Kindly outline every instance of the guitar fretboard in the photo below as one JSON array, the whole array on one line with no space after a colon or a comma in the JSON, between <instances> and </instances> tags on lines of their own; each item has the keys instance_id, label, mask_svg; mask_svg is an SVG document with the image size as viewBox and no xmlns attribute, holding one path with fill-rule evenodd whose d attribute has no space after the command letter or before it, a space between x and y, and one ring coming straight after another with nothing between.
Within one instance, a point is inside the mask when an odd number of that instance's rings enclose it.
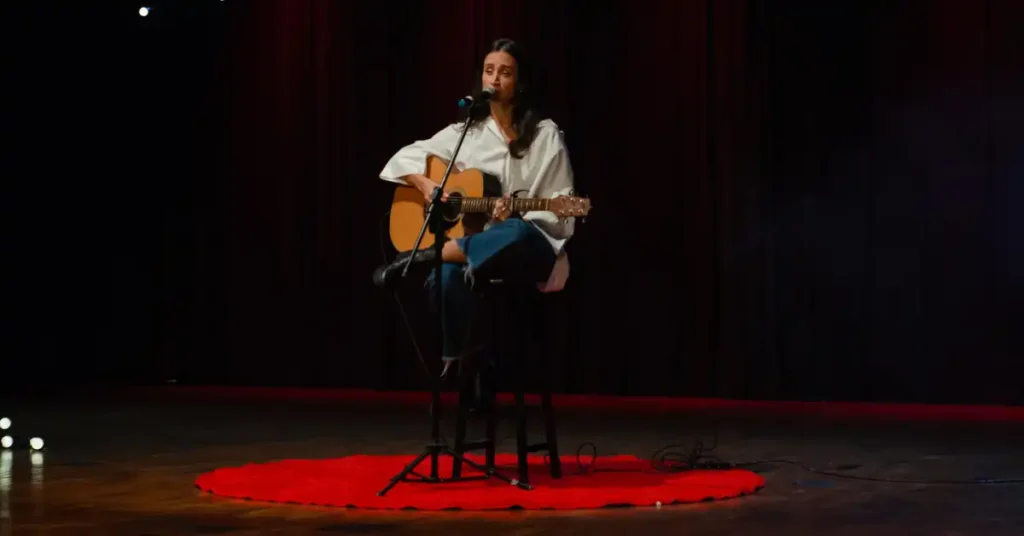
<instances>
[{"instance_id":1,"label":"guitar fretboard","mask_svg":"<svg viewBox=\"0 0 1024 536\"><path fill-rule=\"evenodd\" d=\"M551 199L539 198L512 198L507 200L511 212L548 211ZM459 208L459 211L463 213L488 213L493 211L496 201L502 198L492 197L486 198L462 198Z\"/></svg>"}]
</instances>

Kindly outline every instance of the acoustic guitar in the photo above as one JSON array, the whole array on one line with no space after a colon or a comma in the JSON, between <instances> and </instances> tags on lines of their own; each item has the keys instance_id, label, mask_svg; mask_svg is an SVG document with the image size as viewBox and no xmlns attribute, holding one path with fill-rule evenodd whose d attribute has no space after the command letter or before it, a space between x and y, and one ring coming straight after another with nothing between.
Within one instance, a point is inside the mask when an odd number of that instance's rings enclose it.
<instances>
[{"instance_id":1,"label":"acoustic guitar","mask_svg":"<svg viewBox=\"0 0 1024 536\"><path fill-rule=\"evenodd\" d=\"M454 239L480 232L490 217L496 202L502 195L500 183L496 177L474 169L458 171L454 166L444 187L449 199L443 204L444 235ZM392 243L398 252L406 252L412 250L426 217L428 204L422 193L413 186L399 185L395 191L390 213L390 236ZM591 207L589 198L562 195L555 198L527 198L513 197L507 200L512 214L539 211L550 212L560 217L587 217ZM432 155L427 158L427 170L424 175L439 185L448 163ZM435 243L435 236L428 227L420 243L420 249L430 248Z\"/></svg>"}]
</instances>

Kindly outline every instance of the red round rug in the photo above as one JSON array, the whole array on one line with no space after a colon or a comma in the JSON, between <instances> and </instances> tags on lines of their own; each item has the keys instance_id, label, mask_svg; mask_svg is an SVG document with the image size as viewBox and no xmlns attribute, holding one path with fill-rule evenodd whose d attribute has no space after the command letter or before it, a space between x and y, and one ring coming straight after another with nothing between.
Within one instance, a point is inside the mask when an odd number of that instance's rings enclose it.
<instances>
[{"instance_id":1,"label":"red round rug","mask_svg":"<svg viewBox=\"0 0 1024 536\"><path fill-rule=\"evenodd\" d=\"M553 480L542 456L531 456L529 466L532 491L523 490L495 477L488 479L434 484L402 480L382 497L376 495L414 456L378 456L358 455L340 458L288 460L218 469L198 476L196 486L215 495L250 500L370 509L485 510L516 508L531 509L574 509L619 506L650 506L727 499L755 492L764 486L764 479L755 473L742 469L704 470L670 473L654 471L649 461L632 456L599 457L592 472L579 474L575 457L563 457L563 478ZM500 472L512 479L516 476L514 454L498 454L495 459ZM440 473L443 478L451 474L451 458L440 456ZM419 474L429 474L429 457L416 468ZM470 467L464 465L463 476L481 475ZM466 456L477 463L483 463L482 457Z\"/></svg>"}]
</instances>

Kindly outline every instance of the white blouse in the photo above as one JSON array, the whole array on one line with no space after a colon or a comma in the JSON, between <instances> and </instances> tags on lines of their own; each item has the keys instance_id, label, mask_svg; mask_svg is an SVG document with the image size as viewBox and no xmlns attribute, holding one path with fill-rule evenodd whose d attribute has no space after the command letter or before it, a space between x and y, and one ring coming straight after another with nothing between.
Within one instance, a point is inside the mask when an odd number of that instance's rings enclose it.
<instances>
[{"instance_id":1,"label":"white blouse","mask_svg":"<svg viewBox=\"0 0 1024 536\"><path fill-rule=\"evenodd\" d=\"M513 158L503 134L492 117L473 127L467 132L454 165L460 170L476 169L499 178L504 193L526 190L525 197L552 198L570 194L573 189L573 175L568 153L562 138L562 134L555 122L546 119L539 122L536 137L521 159ZM444 128L429 139L417 141L401 149L389 160L380 174L380 179L400 184L408 184L401 177L412 174L425 174L427 156L432 155L448 161L460 135L461 123ZM538 286L542 292L554 292L563 289L569 274L569 263L564 246L574 233L574 218L561 219L551 212L532 211L522 215L523 219L534 224L548 240L558 257L547 282Z\"/></svg>"}]
</instances>

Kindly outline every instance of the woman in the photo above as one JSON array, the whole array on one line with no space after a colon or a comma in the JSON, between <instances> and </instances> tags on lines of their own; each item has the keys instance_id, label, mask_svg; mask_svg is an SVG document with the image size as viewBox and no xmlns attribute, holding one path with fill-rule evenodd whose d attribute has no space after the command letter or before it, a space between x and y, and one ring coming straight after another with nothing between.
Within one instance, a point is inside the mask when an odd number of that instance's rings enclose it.
<instances>
[{"instance_id":1,"label":"woman","mask_svg":"<svg viewBox=\"0 0 1024 536\"><path fill-rule=\"evenodd\" d=\"M484 86L495 91L488 105L474 106L465 111L473 116L455 164L458 169L477 169L498 178L506 198L512 192L524 192L523 196L550 198L569 194L573 188L572 168L558 126L549 119L542 119L532 102L529 67L519 46L509 38L496 40L484 59L472 94L478 95ZM475 319L476 299L471 289L473 276L508 279L540 284L543 291L560 291L568 275L568 261L563 248L575 229L573 219L561 219L549 212L529 212L514 219L503 201L497 201L489 224L482 232L446 242L442 251L442 284L444 293L446 338L443 351L446 361L462 357L470 320ZM416 187L429 202L436 183L425 177L427 157L431 154L449 162L462 128L462 121L445 128L429 139L415 142L399 150L389 161L379 176L383 180ZM403 270L409 254L401 254L393 263L380 267L374 274L374 282L381 286L391 284ZM414 253L411 269L421 267L427 270L434 265L435 249L430 248Z\"/></svg>"}]
</instances>

